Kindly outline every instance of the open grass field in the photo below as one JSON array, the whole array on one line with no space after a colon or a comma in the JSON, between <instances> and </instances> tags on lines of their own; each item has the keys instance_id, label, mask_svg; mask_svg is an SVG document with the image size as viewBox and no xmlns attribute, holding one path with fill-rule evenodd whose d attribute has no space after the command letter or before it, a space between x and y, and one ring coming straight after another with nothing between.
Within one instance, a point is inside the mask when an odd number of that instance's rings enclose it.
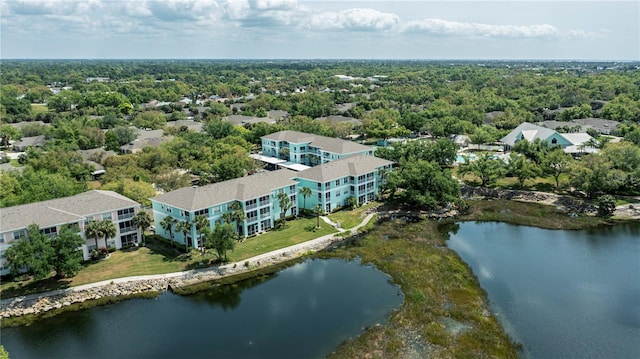
<instances>
[{"instance_id":1,"label":"open grass field","mask_svg":"<svg viewBox=\"0 0 640 359\"><path fill-rule=\"evenodd\" d=\"M45 113L49 112L48 106L45 104L31 104L31 106L32 114L36 115L40 113Z\"/></svg>"}]
</instances>

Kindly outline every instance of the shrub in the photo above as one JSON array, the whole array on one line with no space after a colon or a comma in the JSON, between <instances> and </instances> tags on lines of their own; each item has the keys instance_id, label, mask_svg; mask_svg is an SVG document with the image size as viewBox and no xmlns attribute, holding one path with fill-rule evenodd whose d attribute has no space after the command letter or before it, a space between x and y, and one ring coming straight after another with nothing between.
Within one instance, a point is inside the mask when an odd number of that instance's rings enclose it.
<instances>
[{"instance_id":1,"label":"shrub","mask_svg":"<svg viewBox=\"0 0 640 359\"><path fill-rule=\"evenodd\" d=\"M615 210L616 206L616 201L614 197L610 195L604 195L600 197L599 196L597 206L598 207L597 214L598 216L604 218L608 218L612 216Z\"/></svg>"}]
</instances>

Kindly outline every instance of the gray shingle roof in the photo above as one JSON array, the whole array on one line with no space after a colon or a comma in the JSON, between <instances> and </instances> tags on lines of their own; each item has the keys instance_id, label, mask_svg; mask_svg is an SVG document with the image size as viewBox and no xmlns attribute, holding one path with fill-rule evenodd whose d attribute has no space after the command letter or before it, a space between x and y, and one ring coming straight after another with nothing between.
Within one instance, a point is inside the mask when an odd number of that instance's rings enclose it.
<instances>
[{"instance_id":1,"label":"gray shingle roof","mask_svg":"<svg viewBox=\"0 0 640 359\"><path fill-rule=\"evenodd\" d=\"M325 182L349 176L357 176L372 172L378 168L390 165L394 162L372 156L362 155L358 156L353 156L333 161L299 172L297 176L299 178L311 180L317 182Z\"/></svg>"},{"instance_id":2,"label":"gray shingle roof","mask_svg":"<svg viewBox=\"0 0 640 359\"><path fill-rule=\"evenodd\" d=\"M0 209L0 232L7 232L24 228L33 223L37 223L42 228L82 220L87 216L99 214L125 208L140 206L140 204L115 192L99 190L93 190L73 196L28 204L9 207Z\"/></svg>"},{"instance_id":3,"label":"gray shingle roof","mask_svg":"<svg viewBox=\"0 0 640 359\"><path fill-rule=\"evenodd\" d=\"M524 138L531 142L532 142L536 139L540 139L544 140L555 133L555 131L548 128L543 127L539 126L526 122L524 122L517 127L504 137L499 140L508 145L513 146L518 138L522 134Z\"/></svg>"},{"instance_id":4,"label":"gray shingle roof","mask_svg":"<svg viewBox=\"0 0 640 359\"><path fill-rule=\"evenodd\" d=\"M274 171L260 173L244 177L198 187L185 187L151 198L151 200L162 203L185 210L192 211L202 209L236 200L244 201L250 199L271 194L271 190L297 184L298 183L292 179L296 177L296 172L285 169Z\"/></svg>"},{"instance_id":5,"label":"gray shingle roof","mask_svg":"<svg viewBox=\"0 0 640 359\"><path fill-rule=\"evenodd\" d=\"M346 154L355 153L363 151L369 151L373 148L355 142L317 135L294 131L285 130L261 137L265 139L277 141L285 141L296 144L305 143L309 143L311 146L316 147L329 152L340 154Z\"/></svg>"}]
</instances>

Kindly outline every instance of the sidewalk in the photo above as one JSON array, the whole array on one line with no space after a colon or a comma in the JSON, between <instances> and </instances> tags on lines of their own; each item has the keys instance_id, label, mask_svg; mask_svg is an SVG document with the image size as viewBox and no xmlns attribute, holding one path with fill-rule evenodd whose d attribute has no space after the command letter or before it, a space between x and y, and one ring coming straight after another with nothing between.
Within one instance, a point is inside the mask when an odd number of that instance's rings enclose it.
<instances>
[{"instance_id":1,"label":"sidewalk","mask_svg":"<svg viewBox=\"0 0 640 359\"><path fill-rule=\"evenodd\" d=\"M332 233L301 243L258 255L248 259L219 266L193 270L161 274L123 277L47 292L33 294L25 296L9 298L0 300L0 310L21 302L25 302L43 298L85 291L114 284L172 279L185 282L186 285L191 282L203 281L221 278L249 270L253 267L265 264L273 264L291 259L310 251L318 251L328 246L332 243L343 239L343 237L336 237L336 233ZM352 233L368 223L373 217L375 213L369 213L360 224L348 230ZM338 233L346 232L346 229L338 229ZM245 263L248 263L249 268L245 267Z\"/></svg>"}]
</instances>

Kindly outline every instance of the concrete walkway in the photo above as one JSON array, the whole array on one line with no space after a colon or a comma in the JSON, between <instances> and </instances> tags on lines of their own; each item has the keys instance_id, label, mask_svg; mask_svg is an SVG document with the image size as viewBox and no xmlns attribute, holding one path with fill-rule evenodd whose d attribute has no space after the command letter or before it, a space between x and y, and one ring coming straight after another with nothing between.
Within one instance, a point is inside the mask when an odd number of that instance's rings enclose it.
<instances>
[{"instance_id":1,"label":"concrete walkway","mask_svg":"<svg viewBox=\"0 0 640 359\"><path fill-rule=\"evenodd\" d=\"M4 299L0 300L0 309L16 303L40 298L66 294L74 292L80 292L95 288L113 284L164 279L171 279L194 282L211 280L228 276L252 269L265 264L269 265L289 260L310 251L319 251L333 243L344 239L344 237L336 236L336 232L301 243L262 254L241 261L214 267L185 271L161 274L134 276L111 279L53 291L33 294L25 296ZM352 234L372 219L375 213L371 213L365 217L361 223L349 230ZM346 232L346 229L339 229L339 233ZM249 268L245 267L246 262Z\"/></svg>"}]
</instances>

